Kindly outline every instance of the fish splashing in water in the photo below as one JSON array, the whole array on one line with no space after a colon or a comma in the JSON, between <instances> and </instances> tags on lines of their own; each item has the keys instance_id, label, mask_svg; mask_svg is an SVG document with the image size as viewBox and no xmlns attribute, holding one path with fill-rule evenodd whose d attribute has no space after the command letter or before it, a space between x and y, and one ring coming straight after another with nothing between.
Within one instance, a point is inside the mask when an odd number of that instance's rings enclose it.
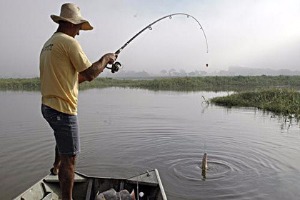
<instances>
[{"instance_id":1,"label":"fish splashing in water","mask_svg":"<svg viewBox=\"0 0 300 200\"><path fill-rule=\"evenodd\" d=\"M207 159L207 153L204 153L202 160L201 167L202 171L202 175L205 180L206 178L206 173L208 168Z\"/></svg>"}]
</instances>

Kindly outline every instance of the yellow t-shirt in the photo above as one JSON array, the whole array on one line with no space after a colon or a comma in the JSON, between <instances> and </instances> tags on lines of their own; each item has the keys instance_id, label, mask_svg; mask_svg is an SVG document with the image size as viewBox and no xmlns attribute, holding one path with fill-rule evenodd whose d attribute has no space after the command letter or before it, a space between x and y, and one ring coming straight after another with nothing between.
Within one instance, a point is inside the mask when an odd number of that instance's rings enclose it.
<instances>
[{"instance_id":1,"label":"yellow t-shirt","mask_svg":"<svg viewBox=\"0 0 300 200\"><path fill-rule=\"evenodd\" d=\"M77 40L70 36L63 33L58 33L53 34L51 38L45 43L42 49L40 56L40 75L41 85L42 103L52 108L61 112L73 115L77 115L78 87L78 73L85 70L92 65L83 51L80 45Z\"/></svg>"}]
</instances>

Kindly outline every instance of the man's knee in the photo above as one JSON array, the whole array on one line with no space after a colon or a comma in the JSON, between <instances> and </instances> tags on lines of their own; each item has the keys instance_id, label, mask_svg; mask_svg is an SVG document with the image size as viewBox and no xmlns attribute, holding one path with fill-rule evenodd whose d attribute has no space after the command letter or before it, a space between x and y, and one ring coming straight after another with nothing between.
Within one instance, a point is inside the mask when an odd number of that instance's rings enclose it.
<instances>
[{"instance_id":1,"label":"man's knee","mask_svg":"<svg viewBox=\"0 0 300 200\"><path fill-rule=\"evenodd\" d=\"M65 167L70 166L68 167L73 167L75 165L76 157L77 156L73 156L60 154L61 165L63 165Z\"/></svg>"}]
</instances>

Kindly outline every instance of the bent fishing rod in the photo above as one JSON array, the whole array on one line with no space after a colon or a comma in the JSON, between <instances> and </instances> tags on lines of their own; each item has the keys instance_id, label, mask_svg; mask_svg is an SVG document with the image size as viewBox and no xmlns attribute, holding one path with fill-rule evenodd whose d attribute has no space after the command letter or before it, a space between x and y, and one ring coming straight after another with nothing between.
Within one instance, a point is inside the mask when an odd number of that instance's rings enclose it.
<instances>
[{"instance_id":1,"label":"bent fishing rod","mask_svg":"<svg viewBox=\"0 0 300 200\"><path fill-rule=\"evenodd\" d=\"M187 17L187 18L191 18L195 20L199 26L203 33L204 39L205 37L206 47L206 51L208 54L208 43L206 35L202 26L198 20L194 17L191 15L184 13L172 13L174 14L167 15L156 20L145 27L137 33L131 38L120 48L115 52L116 55L120 54L122 50L138 36L146 30L152 30L152 26L158 22L162 20L167 18L172 19L173 16L178 15L183 15ZM117 72L120 68L121 67L121 63L119 62L114 62L111 67L107 67L106 65L106 68L110 69L112 73L113 73ZM206 64L206 67L208 67L208 64Z\"/></svg>"}]
</instances>

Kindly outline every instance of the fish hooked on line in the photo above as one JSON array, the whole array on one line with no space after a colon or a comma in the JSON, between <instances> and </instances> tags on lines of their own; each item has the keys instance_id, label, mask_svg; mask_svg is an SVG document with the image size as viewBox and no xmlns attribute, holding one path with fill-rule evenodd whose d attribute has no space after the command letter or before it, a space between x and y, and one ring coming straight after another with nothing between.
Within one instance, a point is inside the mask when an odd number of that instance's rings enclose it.
<instances>
[{"instance_id":1,"label":"fish hooked on line","mask_svg":"<svg viewBox=\"0 0 300 200\"><path fill-rule=\"evenodd\" d=\"M206 178L206 174L208 167L207 157L207 153L204 153L201 164L202 174L203 178L205 179Z\"/></svg>"},{"instance_id":2,"label":"fish hooked on line","mask_svg":"<svg viewBox=\"0 0 300 200\"><path fill-rule=\"evenodd\" d=\"M207 158L207 153L204 153L202 160L201 167L202 170L207 170L208 169Z\"/></svg>"}]
</instances>

